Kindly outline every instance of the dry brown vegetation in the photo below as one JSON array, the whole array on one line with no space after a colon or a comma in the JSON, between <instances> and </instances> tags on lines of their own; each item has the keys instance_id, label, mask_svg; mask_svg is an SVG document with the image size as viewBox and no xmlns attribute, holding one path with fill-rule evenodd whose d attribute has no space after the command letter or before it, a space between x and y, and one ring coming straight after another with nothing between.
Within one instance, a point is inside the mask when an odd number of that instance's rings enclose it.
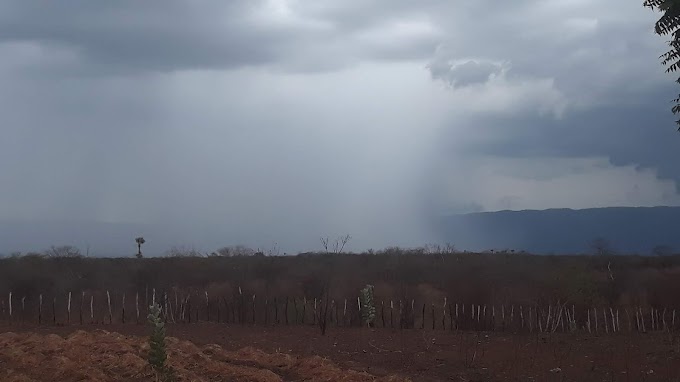
<instances>
[{"instance_id":1,"label":"dry brown vegetation","mask_svg":"<svg viewBox=\"0 0 680 382\"><path fill-rule=\"evenodd\" d=\"M305 254L293 256L176 257L139 259L131 258L103 258L26 256L0 259L0 293L13 292L16 299L26 296L26 309L33 309L38 294L43 293L47 302L55 295L62 306L65 293L98 292L109 290L119 298L122 293L142 293L145 297L153 287L160 291L193 291L198 297L207 291L213 296L235 297L240 286L246 296L257 295L260 299L317 298L325 282L329 282L331 297L338 301L345 298L355 300L359 290L367 284L375 285L375 300L397 300L439 303L446 295L449 301L464 304L547 304L561 301L581 307L603 305L622 305L680 309L676 296L680 294L680 256L538 256L510 253L493 254L453 253L438 251L388 249L376 254Z\"/></svg>"}]
</instances>

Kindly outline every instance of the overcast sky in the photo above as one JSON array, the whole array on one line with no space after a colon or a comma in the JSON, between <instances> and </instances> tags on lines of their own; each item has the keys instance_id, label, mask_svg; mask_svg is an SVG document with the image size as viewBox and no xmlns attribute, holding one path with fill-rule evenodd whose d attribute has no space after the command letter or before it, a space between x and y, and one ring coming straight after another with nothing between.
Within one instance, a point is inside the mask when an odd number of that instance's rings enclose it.
<instances>
[{"instance_id":1,"label":"overcast sky","mask_svg":"<svg viewBox=\"0 0 680 382\"><path fill-rule=\"evenodd\" d=\"M425 222L434 215L455 212L572 207L680 205L680 133L676 133L669 102L678 92L672 75L665 75L657 57L665 51L664 38L652 34L657 14L641 6L642 0L419 0L344 0L60 1L2 0L0 12L0 218L12 219L184 224L196 230L220 227L227 241L249 243L276 242L301 247L321 236L349 233L368 246L427 240Z\"/></svg>"}]
</instances>

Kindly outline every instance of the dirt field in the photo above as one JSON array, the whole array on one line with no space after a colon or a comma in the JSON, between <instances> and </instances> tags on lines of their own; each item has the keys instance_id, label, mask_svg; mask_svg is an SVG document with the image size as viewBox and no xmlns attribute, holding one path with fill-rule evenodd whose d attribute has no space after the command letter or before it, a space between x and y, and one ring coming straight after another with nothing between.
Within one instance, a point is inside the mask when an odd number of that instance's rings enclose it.
<instances>
[{"instance_id":1,"label":"dirt field","mask_svg":"<svg viewBox=\"0 0 680 382\"><path fill-rule=\"evenodd\" d=\"M253 347L245 352L257 352L254 348L280 357L290 355L289 359L329 360L350 372L334 375L325 380L352 380L339 377L352 372L365 372L387 380L388 376L397 375L416 381L680 381L680 341L669 334L628 334L604 336L590 336L565 334L543 335L513 335L502 333L470 333L420 330L358 329L331 328L324 338L315 327L253 327L206 323L186 325L168 325L168 335L200 345L217 344L231 353L232 360L239 358L232 352L245 347ZM0 331L54 333L64 336L81 329L90 330L103 329L128 335L146 335L146 327L132 324L93 326L37 327L1 326ZM323 380L318 377L307 378L298 372L276 373L276 368L268 368L285 380ZM0 366L7 367L8 357L6 347L0 347Z\"/></svg>"}]
</instances>

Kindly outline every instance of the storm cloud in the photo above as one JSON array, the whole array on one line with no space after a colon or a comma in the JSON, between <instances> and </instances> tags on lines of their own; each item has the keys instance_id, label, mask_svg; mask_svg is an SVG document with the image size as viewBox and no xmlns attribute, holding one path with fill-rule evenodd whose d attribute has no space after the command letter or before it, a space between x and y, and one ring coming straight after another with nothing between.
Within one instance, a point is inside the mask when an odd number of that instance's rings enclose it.
<instances>
[{"instance_id":1,"label":"storm cloud","mask_svg":"<svg viewBox=\"0 0 680 382\"><path fill-rule=\"evenodd\" d=\"M562 0L499 2L479 1L324 0L309 2L290 0L248 1L120 1L116 2L7 0L0 3L0 184L0 217L32 221L65 220L172 225L185 234L174 242L209 249L220 244L278 245L289 251L318 248L318 236L352 234L354 249L392 245L415 245L442 239L429 234L428 220L444 213L506 209L654 205L678 205L680 143L669 107L676 90L656 58L665 50L664 40L651 32L656 15L635 2Z\"/></svg>"}]
</instances>

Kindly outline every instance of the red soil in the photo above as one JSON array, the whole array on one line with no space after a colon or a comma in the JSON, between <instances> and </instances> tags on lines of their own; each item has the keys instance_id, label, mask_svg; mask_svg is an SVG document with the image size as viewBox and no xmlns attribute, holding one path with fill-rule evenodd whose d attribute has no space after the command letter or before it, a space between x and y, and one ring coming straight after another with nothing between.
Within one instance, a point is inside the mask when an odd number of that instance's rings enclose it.
<instances>
[{"instance_id":1,"label":"red soil","mask_svg":"<svg viewBox=\"0 0 680 382\"><path fill-rule=\"evenodd\" d=\"M330 328L326 336L321 336L317 328L309 326L271 327L202 323L186 325L168 325L168 335L190 341L199 347L182 342L188 357L196 362L192 370L217 370L218 366L202 366L204 362L232 359L232 364L259 369L285 380L334 381L374 380L372 376L381 377L385 380L399 380L391 375L400 375L415 381L680 381L680 337L676 334L625 334L594 336L579 334L526 334L453 332L449 331ZM0 331L54 333L65 336L80 329L90 330L101 329L132 335L146 335L147 327L131 324L37 327L1 326ZM0 340L0 368L22 368L15 365L7 346ZM314 365L323 364L334 370L326 376L316 375L300 366L308 363L312 369L322 370ZM143 351L143 339L135 338L131 349L126 357L138 357ZM6 341L23 343L24 337L0 335ZM94 353L100 337L93 337L88 344ZM72 344L65 342L63 355L68 356ZM135 358L135 365L142 370L143 358ZM221 348L205 347L209 344L218 344ZM177 364L180 371L190 368ZM223 348L217 356L210 353ZM76 338L84 338L83 333L77 333ZM171 356L172 363L179 358ZM181 342L173 342L172 348Z\"/></svg>"}]
</instances>

